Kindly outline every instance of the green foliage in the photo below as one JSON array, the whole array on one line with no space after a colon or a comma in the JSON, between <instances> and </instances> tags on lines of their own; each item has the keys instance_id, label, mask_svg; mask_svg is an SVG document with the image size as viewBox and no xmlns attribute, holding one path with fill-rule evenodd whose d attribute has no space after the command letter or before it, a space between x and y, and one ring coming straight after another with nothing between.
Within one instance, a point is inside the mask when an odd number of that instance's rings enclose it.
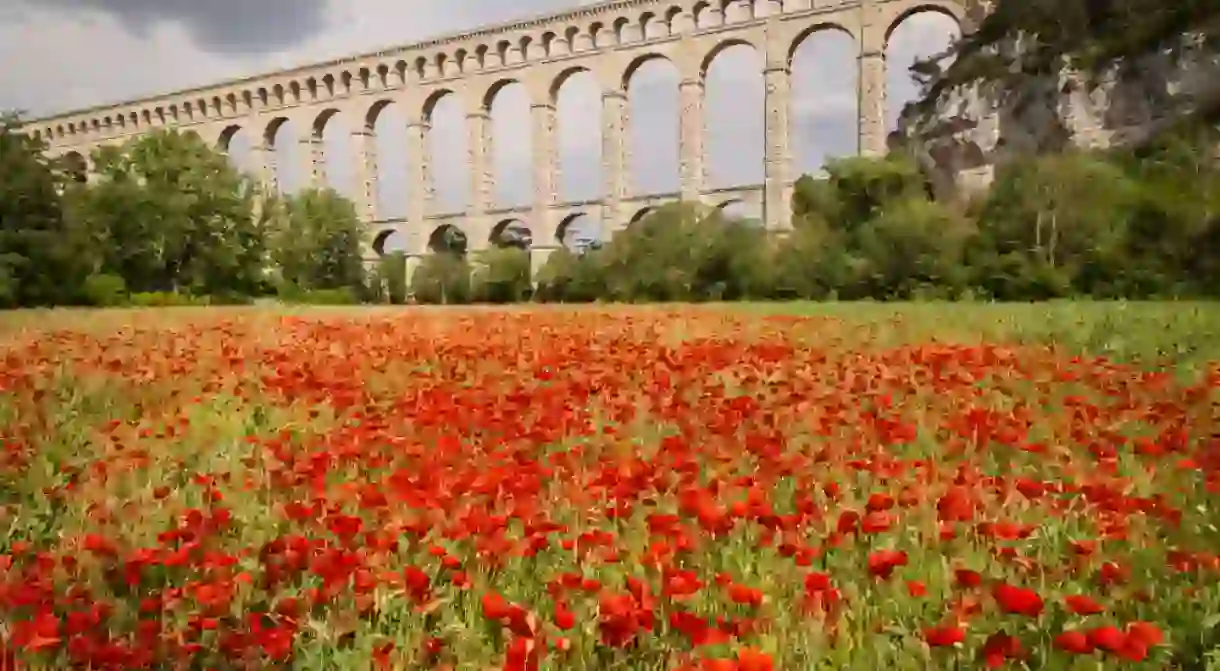
<instances>
[{"instance_id":1,"label":"green foliage","mask_svg":"<svg viewBox=\"0 0 1220 671\"><path fill-rule=\"evenodd\" d=\"M335 289L287 290L279 296L284 302L303 305L336 306L355 305L361 303L361 297L357 291L349 286Z\"/></svg>"},{"instance_id":2,"label":"green foliage","mask_svg":"<svg viewBox=\"0 0 1220 671\"><path fill-rule=\"evenodd\" d=\"M592 249L578 255L566 248L562 248L552 253L539 271L534 295L535 299L544 302L569 303L586 303L595 301L606 295L606 253L601 249Z\"/></svg>"},{"instance_id":3,"label":"green foliage","mask_svg":"<svg viewBox=\"0 0 1220 671\"><path fill-rule=\"evenodd\" d=\"M1132 216L1137 212L1140 200L1139 186L1120 167L1097 156L1081 153L1041 157L1015 163L1002 170L983 209L984 234L989 237L988 246L1000 258L1013 253L1026 255L1027 266L1062 275L1074 291L1101 297L1115 297L1121 293L1126 265L1125 253Z\"/></svg>"},{"instance_id":4,"label":"green foliage","mask_svg":"<svg viewBox=\"0 0 1220 671\"><path fill-rule=\"evenodd\" d=\"M407 259L405 253L400 251L396 251L385 255L378 262L376 283L379 288L384 287L385 294L391 304L400 305L406 303L408 295L407 272Z\"/></svg>"},{"instance_id":5,"label":"green foliage","mask_svg":"<svg viewBox=\"0 0 1220 671\"><path fill-rule=\"evenodd\" d=\"M89 305L101 307L113 307L123 305L128 302L127 287L122 277L111 274L102 273L91 275L85 280L83 289L85 299Z\"/></svg>"},{"instance_id":6,"label":"green foliage","mask_svg":"<svg viewBox=\"0 0 1220 671\"><path fill-rule=\"evenodd\" d=\"M254 214L259 191L251 180L237 172L224 156L212 150L195 133L157 130L117 147L106 147L96 151L97 183L72 194L82 200L71 207L92 239L101 242L100 270L123 277L129 288L137 292L188 290L196 295L225 291L252 294L260 285L265 247L265 221Z\"/></svg>"},{"instance_id":7,"label":"green foliage","mask_svg":"<svg viewBox=\"0 0 1220 671\"><path fill-rule=\"evenodd\" d=\"M462 255L439 252L426 256L412 277L411 288L416 302L427 304L464 304L471 302L471 266Z\"/></svg>"},{"instance_id":8,"label":"green foliage","mask_svg":"<svg viewBox=\"0 0 1220 671\"><path fill-rule=\"evenodd\" d=\"M211 303L206 297L195 296L185 293L162 291L154 291L152 292L138 292L130 294L128 304L134 307L149 308L203 306Z\"/></svg>"},{"instance_id":9,"label":"green foliage","mask_svg":"<svg viewBox=\"0 0 1220 671\"><path fill-rule=\"evenodd\" d=\"M895 202L928 197L928 185L916 162L906 154L894 153L880 159L857 157L831 160L825 169L830 177L812 202L821 205L820 213L838 224L839 229L849 232L880 215L886 204Z\"/></svg>"},{"instance_id":10,"label":"green foliage","mask_svg":"<svg viewBox=\"0 0 1220 671\"><path fill-rule=\"evenodd\" d=\"M881 213L858 230L855 239L862 265L866 296L905 299L915 297L953 297L965 289L968 280L963 263L967 245L976 231L973 223L947 206L917 197L908 197L898 202L887 205Z\"/></svg>"},{"instance_id":11,"label":"green foliage","mask_svg":"<svg viewBox=\"0 0 1220 671\"><path fill-rule=\"evenodd\" d=\"M496 304L513 303L527 301L532 294L530 254L528 250L512 247L488 249L480 254L471 279L472 299L477 302L484 302Z\"/></svg>"},{"instance_id":12,"label":"green foliage","mask_svg":"<svg viewBox=\"0 0 1220 671\"><path fill-rule=\"evenodd\" d=\"M287 197L269 199L265 206L269 224L269 244L272 259L277 265L282 280L304 290L351 288L362 287L366 282L361 250L364 243L364 231L352 202L331 189L308 189Z\"/></svg>"},{"instance_id":13,"label":"green foliage","mask_svg":"<svg viewBox=\"0 0 1220 671\"><path fill-rule=\"evenodd\" d=\"M623 301L683 301L728 300L769 296L769 279L763 274L766 268L767 236L762 229L741 221L728 219L718 210L709 211L701 206L678 203L661 207L613 238L611 243L587 262L595 264L604 283L606 298ZM561 284L552 273L545 276L548 295ZM562 257L557 263L571 263Z\"/></svg>"},{"instance_id":14,"label":"green foliage","mask_svg":"<svg viewBox=\"0 0 1220 671\"><path fill-rule=\"evenodd\" d=\"M89 271L82 253L86 240L65 218L60 192L66 184L54 166L43 157L43 144L19 132L20 120L14 115L0 114L0 307L37 306L78 302L81 286Z\"/></svg>"}]
</instances>

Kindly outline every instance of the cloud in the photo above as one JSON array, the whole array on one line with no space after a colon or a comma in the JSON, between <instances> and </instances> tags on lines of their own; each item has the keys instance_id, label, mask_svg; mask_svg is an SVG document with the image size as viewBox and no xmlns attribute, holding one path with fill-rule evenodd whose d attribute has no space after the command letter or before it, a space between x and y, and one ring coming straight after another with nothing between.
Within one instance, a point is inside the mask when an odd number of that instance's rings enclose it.
<instances>
[{"instance_id":1,"label":"cloud","mask_svg":"<svg viewBox=\"0 0 1220 671\"><path fill-rule=\"evenodd\" d=\"M163 23L180 24L197 45L206 51L243 54L272 52L301 42L324 30L330 23L328 0L39 0L40 6L68 12L93 12L112 16L138 37L145 37L155 28Z\"/></svg>"}]
</instances>

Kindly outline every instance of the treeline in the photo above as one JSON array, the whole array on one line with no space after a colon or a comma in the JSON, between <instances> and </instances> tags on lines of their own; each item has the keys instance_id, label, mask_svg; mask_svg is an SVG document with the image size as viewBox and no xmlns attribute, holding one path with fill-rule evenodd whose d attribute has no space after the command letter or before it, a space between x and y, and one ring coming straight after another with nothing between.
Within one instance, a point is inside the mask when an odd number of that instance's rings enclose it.
<instances>
[{"instance_id":1,"label":"treeline","mask_svg":"<svg viewBox=\"0 0 1220 671\"><path fill-rule=\"evenodd\" d=\"M532 288L524 251L500 250L471 264L458 252L431 256L415 276L414 295L420 302L517 301L529 299L546 302L768 300L913 300L930 299L1025 301L1072 297L1108 299L1214 297L1220 295L1220 170L1215 129L1189 130L1183 127L1134 149L1069 153L1018 160L1002 168L987 193L938 201L915 160L898 152L883 159L848 158L829 163L827 180L800 179L793 202L794 230L783 236L768 232L757 222L726 218L722 213L680 204L664 207L613 237L605 246L579 254L560 249L540 270Z\"/></svg>"},{"instance_id":2,"label":"treeline","mask_svg":"<svg viewBox=\"0 0 1220 671\"><path fill-rule=\"evenodd\" d=\"M120 147L107 147L94 154L94 169L87 182L83 166L44 158L41 144L16 131L18 119L0 116L0 307L67 305L170 305L249 302L256 296L273 295L296 301L343 303L376 300L388 292L405 301L405 266L402 259L387 259L379 272L367 273L362 260L364 230L351 202L330 190L306 190L286 198L262 192L256 183L193 133L155 132Z\"/></svg>"},{"instance_id":3,"label":"treeline","mask_svg":"<svg viewBox=\"0 0 1220 671\"><path fill-rule=\"evenodd\" d=\"M44 159L39 143L17 132L12 118L0 122L0 306L242 303L267 294L287 301L321 303L406 303L771 300L950 299L1035 300L1077 296L1104 298L1202 297L1220 295L1220 178L1215 129L1170 132L1136 149L1034 157L1007 164L986 194L937 200L919 164L902 152L880 159L850 158L831 162L826 179L801 178L795 190L791 232L767 232L760 222L729 218L719 211L681 203L659 209L597 248L555 251L541 268L531 269L529 251L509 247L469 255L460 234L441 240L440 250L424 258L408 286L406 258L389 254L372 270L364 266L365 232L351 203L331 190L308 190L286 198L266 193L192 133L158 132L98 153L87 184L78 167Z\"/></svg>"}]
</instances>

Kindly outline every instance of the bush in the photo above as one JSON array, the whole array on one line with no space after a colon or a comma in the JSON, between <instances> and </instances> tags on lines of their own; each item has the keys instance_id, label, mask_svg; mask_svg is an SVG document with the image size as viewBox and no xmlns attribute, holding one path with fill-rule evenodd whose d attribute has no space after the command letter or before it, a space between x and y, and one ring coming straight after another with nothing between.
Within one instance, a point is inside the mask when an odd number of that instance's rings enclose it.
<instances>
[{"instance_id":1,"label":"bush","mask_svg":"<svg viewBox=\"0 0 1220 671\"><path fill-rule=\"evenodd\" d=\"M134 307L178 307L207 305L209 301L205 298L192 296L188 294L173 292L136 292L129 295L129 304Z\"/></svg>"},{"instance_id":2,"label":"bush","mask_svg":"<svg viewBox=\"0 0 1220 671\"><path fill-rule=\"evenodd\" d=\"M487 250L480 255L471 278L471 292L473 301L502 304L528 301L532 294L530 253L526 250L511 247Z\"/></svg>"},{"instance_id":3,"label":"bush","mask_svg":"<svg viewBox=\"0 0 1220 671\"><path fill-rule=\"evenodd\" d=\"M912 197L886 207L879 216L866 224L857 232L856 240L865 272L866 294L873 297L907 299L917 295L923 298L952 298L965 289L969 280L964 264L966 247L976 232L974 224L944 204L929 201L922 197Z\"/></svg>"},{"instance_id":4,"label":"bush","mask_svg":"<svg viewBox=\"0 0 1220 671\"><path fill-rule=\"evenodd\" d=\"M442 252L426 256L412 278L411 287L416 302L427 304L462 304L469 303L471 299L471 272L470 265L462 255Z\"/></svg>"},{"instance_id":5,"label":"bush","mask_svg":"<svg viewBox=\"0 0 1220 671\"><path fill-rule=\"evenodd\" d=\"M397 251L382 257L379 261L378 266L379 283L384 283L386 296L391 304L398 305L405 304L407 300L408 289L407 278L407 258L403 252Z\"/></svg>"},{"instance_id":6,"label":"bush","mask_svg":"<svg viewBox=\"0 0 1220 671\"><path fill-rule=\"evenodd\" d=\"M122 277L111 274L102 273L88 276L84 282L83 291L86 302L90 305L100 307L113 307L123 305L128 302L127 287Z\"/></svg>"},{"instance_id":7,"label":"bush","mask_svg":"<svg viewBox=\"0 0 1220 671\"><path fill-rule=\"evenodd\" d=\"M355 289L348 287L335 289L325 289L303 290L292 293L289 298L280 297L286 302L303 305L334 306L341 306L356 305L362 303Z\"/></svg>"},{"instance_id":8,"label":"bush","mask_svg":"<svg viewBox=\"0 0 1220 671\"><path fill-rule=\"evenodd\" d=\"M582 303L593 302L606 295L606 254L600 249L591 249L579 255L565 248L554 251L539 271L534 296L536 300L545 302L568 303Z\"/></svg>"}]
</instances>

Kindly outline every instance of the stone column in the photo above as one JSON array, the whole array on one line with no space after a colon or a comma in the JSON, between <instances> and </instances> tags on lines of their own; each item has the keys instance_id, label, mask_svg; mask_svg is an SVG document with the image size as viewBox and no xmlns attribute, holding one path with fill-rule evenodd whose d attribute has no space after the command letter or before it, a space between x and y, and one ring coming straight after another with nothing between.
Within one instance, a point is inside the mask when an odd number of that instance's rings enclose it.
<instances>
[{"instance_id":1,"label":"stone column","mask_svg":"<svg viewBox=\"0 0 1220 671\"><path fill-rule=\"evenodd\" d=\"M269 193L278 193L281 188L280 184L277 152L274 147L270 146L264 144L255 148L261 155L263 159L262 164L264 167L264 182Z\"/></svg>"},{"instance_id":2,"label":"stone column","mask_svg":"<svg viewBox=\"0 0 1220 671\"><path fill-rule=\"evenodd\" d=\"M881 156L887 153L886 106L886 58L883 44L867 44L871 41L866 39L859 60L858 80L859 130L859 153L864 156Z\"/></svg>"},{"instance_id":3,"label":"stone column","mask_svg":"<svg viewBox=\"0 0 1220 671\"><path fill-rule=\"evenodd\" d=\"M427 236L431 233L426 224L426 217L434 202L435 193L430 164L431 157L427 145L431 124L426 121L408 123L407 129L408 159L409 163L407 220L408 240L408 250L413 254L420 254L425 251Z\"/></svg>"},{"instance_id":4,"label":"stone column","mask_svg":"<svg viewBox=\"0 0 1220 671\"><path fill-rule=\"evenodd\" d=\"M306 181L306 188L322 188L326 187L325 162L325 149L322 139L310 137L302 140Z\"/></svg>"},{"instance_id":5,"label":"stone column","mask_svg":"<svg viewBox=\"0 0 1220 671\"><path fill-rule=\"evenodd\" d=\"M373 222L378 220L378 176L377 151L375 134L369 130L353 132L352 138L357 157L356 168L356 204L358 214L363 221Z\"/></svg>"},{"instance_id":6,"label":"stone column","mask_svg":"<svg viewBox=\"0 0 1220 671\"><path fill-rule=\"evenodd\" d=\"M625 91L613 90L603 93L602 146L602 157L605 188L602 223L603 230L616 231L620 226L620 205L626 194L626 155L627 97Z\"/></svg>"},{"instance_id":7,"label":"stone column","mask_svg":"<svg viewBox=\"0 0 1220 671\"><path fill-rule=\"evenodd\" d=\"M698 79L682 81L680 88L681 109L680 114L680 199L691 203L700 202L705 181L704 142L706 131L703 111L705 88L704 83Z\"/></svg>"},{"instance_id":8,"label":"stone column","mask_svg":"<svg viewBox=\"0 0 1220 671\"><path fill-rule=\"evenodd\" d=\"M535 245L550 246L555 244L553 228L551 220L551 207L556 199L556 110L554 105L547 103L535 104L531 107L532 125L532 153L534 194L532 219L530 226Z\"/></svg>"},{"instance_id":9,"label":"stone column","mask_svg":"<svg viewBox=\"0 0 1220 671\"><path fill-rule=\"evenodd\" d=\"M469 228L466 232L469 250L481 250L487 247L490 233L487 218L487 212L490 208L492 179L489 163L492 147L490 115L486 109L480 109L467 115L469 163L471 174L471 191L466 219Z\"/></svg>"},{"instance_id":10,"label":"stone column","mask_svg":"<svg viewBox=\"0 0 1220 671\"><path fill-rule=\"evenodd\" d=\"M267 188L272 182L269 167L269 162L274 162L274 152L261 145L253 145L249 151L249 155L250 171L256 182L260 187Z\"/></svg>"},{"instance_id":11,"label":"stone column","mask_svg":"<svg viewBox=\"0 0 1220 671\"><path fill-rule=\"evenodd\" d=\"M784 230L790 227L791 209L786 197L790 168L789 135L789 117L791 104L790 87L790 70L785 66L770 66L764 72L766 92L765 98L766 116L765 133L766 137L765 150L764 203L763 211L765 224L769 228Z\"/></svg>"}]
</instances>

